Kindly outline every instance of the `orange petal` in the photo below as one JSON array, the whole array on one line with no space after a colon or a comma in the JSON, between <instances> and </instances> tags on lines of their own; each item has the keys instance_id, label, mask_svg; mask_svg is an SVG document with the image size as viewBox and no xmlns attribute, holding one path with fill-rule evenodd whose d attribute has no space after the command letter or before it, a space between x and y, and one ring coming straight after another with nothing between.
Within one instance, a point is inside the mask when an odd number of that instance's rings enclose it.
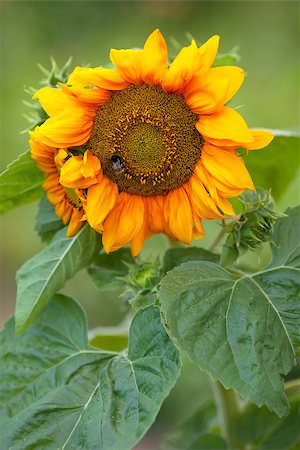
<instances>
[{"instance_id":1,"label":"orange petal","mask_svg":"<svg viewBox=\"0 0 300 450\"><path fill-rule=\"evenodd\" d=\"M101 169L99 159L93 155L87 150L83 156L73 156L67 160L61 169L60 174L60 183L64 186L70 188L78 188L82 189L87 188L92 185L98 182L97 176Z\"/></svg>"},{"instance_id":2,"label":"orange petal","mask_svg":"<svg viewBox=\"0 0 300 450\"><path fill-rule=\"evenodd\" d=\"M195 76L185 89L184 94L186 102L193 112L200 114L209 114L213 112L229 101L233 97L240 87L244 79L244 70L235 66L226 66L224 67L217 67L210 69L203 75L202 73Z\"/></svg>"},{"instance_id":3,"label":"orange petal","mask_svg":"<svg viewBox=\"0 0 300 450\"><path fill-rule=\"evenodd\" d=\"M44 87L35 93L32 98L37 99L47 114L51 117L60 113L67 109L76 107L76 99L67 96L61 88Z\"/></svg>"},{"instance_id":4,"label":"orange petal","mask_svg":"<svg viewBox=\"0 0 300 450\"><path fill-rule=\"evenodd\" d=\"M182 48L179 53L171 64L167 72L162 81L162 88L167 92L179 92L183 91L186 86L196 73L201 66L201 59L199 55L197 46L194 40L193 40L190 46Z\"/></svg>"},{"instance_id":5,"label":"orange petal","mask_svg":"<svg viewBox=\"0 0 300 450\"><path fill-rule=\"evenodd\" d=\"M224 197L228 197L238 195L242 191L246 189L254 189L253 183L249 174L243 162L242 158L237 155L234 150L224 149L205 144L202 148L202 153L201 160L204 166L213 178L217 189L222 192ZM234 193L238 191L238 194Z\"/></svg>"},{"instance_id":6,"label":"orange petal","mask_svg":"<svg viewBox=\"0 0 300 450\"><path fill-rule=\"evenodd\" d=\"M205 236L205 234L201 219L200 217L195 214L193 214L193 218L194 224L193 231L192 233L193 239L199 239Z\"/></svg>"},{"instance_id":7,"label":"orange petal","mask_svg":"<svg viewBox=\"0 0 300 450\"><path fill-rule=\"evenodd\" d=\"M135 84L141 84L143 80L142 79L141 74L142 54L142 50L134 50L130 49L126 50L122 50L110 49L110 58L112 62L117 68L127 82Z\"/></svg>"},{"instance_id":8,"label":"orange petal","mask_svg":"<svg viewBox=\"0 0 300 450\"><path fill-rule=\"evenodd\" d=\"M165 228L164 211L164 206L165 196L161 195L154 196L145 196L144 201L146 205L148 218L149 228L153 233L159 233L164 232Z\"/></svg>"},{"instance_id":9,"label":"orange petal","mask_svg":"<svg viewBox=\"0 0 300 450\"><path fill-rule=\"evenodd\" d=\"M71 237L75 235L83 225L85 223L82 221L83 211L81 210L79 210L75 208L73 208L73 210L70 221L68 225L66 236L69 237Z\"/></svg>"},{"instance_id":10,"label":"orange petal","mask_svg":"<svg viewBox=\"0 0 300 450\"><path fill-rule=\"evenodd\" d=\"M155 85L160 84L161 80L167 71L167 65L168 55L167 46L163 36L157 28L155 31L151 33L145 43L142 53L140 71L141 69L141 77L144 82L150 85Z\"/></svg>"},{"instance_id":11,"label":"orange petal","mask_svg":"<svg viewBox=\"0 0 300 450\"><path fill-rule=\"evenodd\" d=\"M185 188L190 200L194 213L202 219L209 220L217 218L223 218L223 215L219 211L214 201L207 191L204 187L201 181L196 174L192 174L190 180L185 184Z\"/></svg>"},{"instance_id":12,"label":"orange petal","mask_svg":"<svg viewBox=\"0 0 300 450\"><path fill-rule=\"evenodd\" d=\"M99 232L103 232L103 223L109 213L115 205L117 198L118 194L118 190L116 185L107 177L103 176L98 183L90 187L89 188L87 194L87 202L85 207L87 220L92 228Z\"/></svg>"},{"instance_id":13,"label":"orange petal","mask_svg":"<svg viewBox=\"0 0 300 450\"><path fill-rule=\"evenodd\" d=\"M195 167L194 172L197 176L200 179L219 209L224 213L228 215L235 215L232 205L225 198L221 196L217 190L214 178L209 174L203 165L202 161L200 160Z\"/></svg>"},{"instance_id":14,"label":"orange petal","mask_svg":"<svg viewBox=\"0 0 300 450\"><path fill-rule=\"evenodd\" d=\"M95 156L88 150L84 153L83 158L83 164L80 170L81 175L85 178L94 177L98 174L101 168L100 164L100 160Z\"/></svg>"},{"instance_id":15,"label":"orange petal","mask_svg":"<svg viewBox=\"0 0 300 450\"><path fill-rule=\"evenodd\" d=\"M246 149L249 150L257 150L265 147L274 139L274 135L272 132L265 130L250 130L251 135L252 134L254 141L253 143L247 144Z\"/></svg>"},{"instance_id":16,"label":"orange petal","mask_svg":"<svg viewBox=\"0 0 300 450\"><path fill-rule=\"evenodd\" d=\"M123 89L129 86L129 84L118 70L100 67L96 68L88 68L76 67L70 76L68 80L68 84L78 88L87 87L97 87L109 90L118 90Z\"/></svg>"},{"instance_id":17,"label":"orange petal","mask_svg":"<svg viewBox=\"0 0 300 450\"><path fill-rule=\"evenodd\" d=\"M169 192L166 196L165 200L164 211L165 220L168 224L171 232L175 238L187 244L190 244L192 239L192 223L193 219L192 215L192 211L189 199L183 187L181 187Z\"/></svg>"},{"instance_id":18,"label":"orange petal","mask_svg":"<svg viewBox=\"0 0 300 450\"><path fill-rule=\"evenodd\" d=\"M198 52L201 57L201 65L202 69L207 69L211 67L215 60L218 50L219 46L220 36L218 35L214 35L206 41L206 43L201 46L198 51Z\"/></svg>"},{"instance_id":19,"label":"orange petal","mask_svg":"<svg viewBox=\"0 0 300 450\"><path fill-rule=\"evenodd\" d=\"M68 202L65 198L59 201L60 202L54 202L49 196L47 192L47 197L50 202L54 205L55 205L55 211L57 216L61 218L64 224L68 223L71 217L73 212L73 208Z\"/></svg>"},{"instance_id":20,"label":"orange petal","mask_svg":"<svg viewBox=\"0 0 300 450\"><path fill-rule=\"evenodd\" d=\"M35 132L39 141L47 145L58 148L67 148L73 146L79 146L86 143L90 136L93 125L93 120L91 116L80 109L65 110L54 117L50 118L40 127L36 127Z\"/></svg>"},{"instance_id":21,"label":"orange petal","mask_svg":"<svg viewBox=\"0 0 300 450\"><path fill-rule=\"evenodd\" d=\"M35 160L40 169L46 173L53 170L55 168L54 159L53 161L54 156L57 151L57 148L47 146L47 145L43 144L37 140L36 132L30 132L30 138L29 142L31 151L31 156L33 160Z\"/></svg>"},{"instance_id":22,"label":"orange petal","mask_svg":"<svg viewBox=\"0 0 300 450\"><path fill-rule=\"evenodd\" d=\"M59 149L59 150L54 158L55 164L58 167L62 167L64 164L66 159L69 155L67 151L64 149Z\"/></svg>"},{"instance_id":23,"label":"orange petal","mask_svg":"<svg viewBox=\"0 0 300 450\"><path fill-rule=\"evenodd\" d=\"M135 238L141 230L144 222L144 203L141 197L137 195L131 195L123 192L118 196L118 200L115 206L108 215L104 223L103 237L102 241L106 253L117 250L127 244Z\"/></svg>"},{"instance_id":24,"label":"orange petal","mask_svg":"<svg viewBox=\"0 0 300 450\"><path fill-rule=\"evenodd\" d=\"M239 113L233 109L225 106L223 106L218 111L208 115L204 115L200 116L200 120L196 123L196 127L205 140L212 143L218 142L223 146L223 140L225 140L232 143L232 145L241 144L241 146L253 142L253 138L248 128L246 123Z\"/></svg>"},{"instance_id":25,"label":"orange petal","mask_svg":"<svg viewBox=\"0 0 300 450\"><path fill-rule=\"evenodd\" d=\"M148 229L147 222L148 224L146 209L145 211L143 224L140 230L134 237L130 242L131 251L132 257L136 257L140 252L143 246L144 242L151 234Z\"/></svg>"}]
</instances>

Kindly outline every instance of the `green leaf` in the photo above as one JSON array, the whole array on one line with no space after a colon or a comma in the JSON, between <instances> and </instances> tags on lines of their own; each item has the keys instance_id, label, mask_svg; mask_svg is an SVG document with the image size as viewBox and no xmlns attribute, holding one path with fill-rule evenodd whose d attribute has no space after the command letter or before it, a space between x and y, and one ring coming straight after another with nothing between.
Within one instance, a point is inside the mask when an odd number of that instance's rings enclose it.
<instances>
[{"instance_id":1,"label":"green leaf","mask_svg":"<svg viewBox=\"0 0 300 450\"><path fill-rule=\"evenodd\" d=\"M216 431L216 419L217 413L215 403L209 403L196 410L181 426L177 426L175 430L168 436L164 439L162 446L162 450L221 450L228 449L227 443Z\"/></svg>"},{"instance_id":2,"label":"green leaf","mask_svg":"<svg viewBox=\"0 0 300 450\"><path fill-rule=\"evenodd\" d=\"M9 164L7 168L0 176L0 212L5 212L15 208L16 207L24 205L34 201L41 197L43 192L42 186L44 179L43 173L38 168L35 163L31 158L30 151L27 151L18 157L18 159Z\"/></svg>"},{"instance_id":3,"label":"green leaf","mask_svg":"<svg viewBox=\"0 0 300 450\"><path fill-rule=\"evenodd\" d=\"M271 244L272 246L272 252L273 256L272 261L269 267L274 267L288 265L295 268L300 267L300 244L299 240L300 220L300 206L293 208L288 208L285 212L288 216L281 219L278 222L275 228Z\"/></svg>"},{"instance_id":4,"label":"green leaf","mask_svg":"<svg viewBox=\"0 0 300 450\"><path fill-rule=\"evenodd\" d=\"M284 131L270 130L275 133L275 138L267 148L259 151L254 151L250 152L245 159L246 165L253 179L255 185L263 187L267 189L272 189L272 195L277 202L283 197L286 191L297 175L299 167L299 159L298 154L300 143L300 136L293 133L289 133Z\"/></svg>"},{"instance_id":5,"label":"green leaf","mask_svg":"<svg viewBox=\"0 0 300 450\"><path fill-rule=\"evenodd\" d=\"M275 226L274 238L277 243L273 262L264 270L254 274L237 277L211 262L188 262L174 269L162 280L159 294L162 314L168 331L180 348L188 352L191 358L198 363L200 367L222 382L226 389L233 388L243 397L247 397L259 406L265 405L279 416L287 415L289 408L283 389L283 378L292 368L295 358L292 341L296 347L299 343L300 315L298 298L299 294L299 268L292 266L296 260L296 251L293 247L294 236L299 230L290 228L296 224L295 216L299 213L300 208L290 211L290 216L278 220ZM286 258L284 246L288 248L292 259ZM290 230L287 236L282 230Z\"/></svg>"},{"instance_id":6,"label":"green leaf","mask_svg":"<svg viewBox=\"0 0 300 450\"><path fill-rule=\"evenodd\" d=\"M201 261L209 261L213 262L218 263L220 259L220 256L201 248L195 247L190 247L186 248L172 248L167 250L164 257L162 269L164 273L169 271L175 267L185 262L194 260Z\"/></svg>"},{"instance_id":7,"label":"green leaf","mask_svg":"<svg viewBox=\"0 0 300 450\"><path fill-rule=\"evenodd\" d=\"M49 202L47 198L45 193L44 193L39 205L38 213L37 215L35 228L41 238L43 242L47 242L52 239L52 238L57 231L64 227L62 220L56 215L54 206Z\"/></svg>"},{"instance_id":8,"label":"green leaf","mask_svg":"<svg viewBox=\"0 0 300 450\"><path fill-rule=\"evenodd\" d=\"M102 290L113 289L122 289L124 286L124 281L118 279L118 277L125 276L128 272L128 268L127 263L132 263L133 261L130 250L125 248L123 248L108 255L103 253L103 254L98 255L96 259L91 267L89 267L88 271L98 289Z\"/></svg>"},{"instance_id":9,"label":"green leaf","mask_svg":"<svg viewBox=\"0 0 300 450\"><path fill-rule=\"evenodd\" d=\"M241 415L237 420L235 429L239 440L244 444L253 448L261 450L273 450L284 449L288 450L295 445L300 444L300 405L299 401L291 401L291 409L288 416L280 419L268 411L266 407L259 409L253 405L248 405Z\"/></svg>"},{"instance_id":10,"label":"green leaf","mask_svg":"<svg viewBox=\"0 0 300 450\"><path fill-rule=\"evenodd\" d=\"M87 339L87 328L85 316L79 305L69 298L57 294L49 304L38 322L26 333L21 336L15 337L13 318L7 323L1 335L1 354L0 363L2 419L2 447L20 450L32 448L55 449L124 450L132 448L153 422L163 401L176 381L180 367L179 354L161 325L158 308L150 307L138 312L131 323L128 352L117 353L101 351L89 345Z\"/></svg>"},{"instance_id":11,"label":"green leaf","mask_svg":"<svg viewBox=\"0 0 300 450\"><path fill-rule=\"evenodd\" d=\"M59 231L49 246L44 249L21 267L17 273L17 295L16 318L16 329L17 333L22 333L32 324L44 309L50 299L59 289L63 287L66 281L73 277L78 270L88 265L94 256L95 252L100 245L96 232L86 225L73 237L67 239L65 235L66 231L65 228Z\"/></svg>"}]
</instances>

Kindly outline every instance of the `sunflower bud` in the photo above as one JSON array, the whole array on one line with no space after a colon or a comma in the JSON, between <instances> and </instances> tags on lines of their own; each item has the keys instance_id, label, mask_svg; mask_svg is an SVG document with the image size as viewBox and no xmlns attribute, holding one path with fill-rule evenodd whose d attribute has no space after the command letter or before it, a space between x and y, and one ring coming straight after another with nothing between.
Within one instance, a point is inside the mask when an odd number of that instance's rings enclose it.
<instances>
[{"instance_id":1,"label":"sunflower bud","mask_svg":"<svg viewBox=\"0 0 300 450\"><path fill-rule=\"evenodd\" d=\"M120 278L126 286L124 294L122 296L124 300L130 303L134 307L138 307L145 306L154 302L156 298L156 291L160 278L160 265L158 259L151 261L146 261L136 260L133 264L127 263L129 270L127 275Z\"/></svg>"},{"instance_id":2,"label":"sunflower bud","mask_svg":"<svg viewBox=\"0 0 300 450\"><path fill-rule=\"evenodd\" d=\"M246 250L253 250L265 242L270 242L276 220L281 217L285 216L285 214L278 212L273 209L275 204L270 192L258 187L257 192L251 191L247 191L239 197L243 206L243 211L239 218L233 221L228 225L225 226L225 231L229 234L223 248L221 262L223 266L227 266L231 264Z\"/></svg>"}]
</instances>

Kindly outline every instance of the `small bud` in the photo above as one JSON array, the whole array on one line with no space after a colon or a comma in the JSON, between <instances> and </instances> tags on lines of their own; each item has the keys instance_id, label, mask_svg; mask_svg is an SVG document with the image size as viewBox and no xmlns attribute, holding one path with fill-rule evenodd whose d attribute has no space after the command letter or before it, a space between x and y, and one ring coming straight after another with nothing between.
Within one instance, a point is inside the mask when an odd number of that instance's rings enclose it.
<instances>
[{"instance_id":1,"label":"small bud","mask_svg":"<svg viewBox=\"0 0 300 450\"><path fill-rule=\"evenodd\" d=\"M247 191L239 197L243 205L243 211L239 218L233 221L229 224L225 226L225 231L229 234L223 248L221 258L221 265L228 266L235 262L238 256L247 250L253 250L265 242L270 242L276 220L281 217L285 217L285 214L273 210L275 203L269 192L259 187L256 192L251 191Z\"/></svg>"},{"instance_id":2,"label":"small bud","mask_svg":"<svg viewBox=\"0 0 300 450\"><path fill-rule=\"evenodd\" d=\"M134 263L126 263L129 270L127 275L119 278L126 286L124 294L122 294L123 299L129 302L134 307L138 307L145 306L154 302L156 298L156 289L161 277L160 270L160 264L158 260L148 261L143 261L136 259Z\"/></svg>"}]
</instances>

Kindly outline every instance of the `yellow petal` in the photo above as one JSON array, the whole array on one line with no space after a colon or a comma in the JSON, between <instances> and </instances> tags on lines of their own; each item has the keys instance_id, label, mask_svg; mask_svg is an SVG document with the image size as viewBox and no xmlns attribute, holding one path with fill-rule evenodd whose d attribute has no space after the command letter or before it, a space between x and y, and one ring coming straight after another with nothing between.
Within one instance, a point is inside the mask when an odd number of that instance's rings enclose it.
<instances>
[{"instance_id":1,"label":"yellow petal","mask_svg":"<svg viewBox=\"0 0 300 450\"><path fill-rule=\"evenodd\" d=\"M241 68L234 66L219 67L211 68L204 74L200 73L194 77L185 89L184 94L186 102L193 112L200 114L209 114L215 111L230 100L233 97L240 87L244 79L244 72Z\"/></svg>"},{"instance_id":2,"label":"yellow petal","mask_svg":"<svg viewBox=\"0 0 300 450\"><path fill-rule=\"evenodd\" d=\"M201 59L199 56L198 49L195 41L192 41L191 45L182 49L171 64L167 72L162 81L162 88L167 92L182 92L186 86L196 73L201 66Z\"/></svg>"},{"instance_id":3,"label":"yellow petal","mask_svg":"<svg viewBox=\"0 0 300 450\"><path fill-rule=\"evenodd\" d=\"M253 183L241 157L236 154L234 150L223 149L206 144L202 148L202 153L201 160L204 166L213 178L217 189L224 193L226 197L230 197L232 192L240 192L246 189L254 189ZM227 187L226 191L223 189Z\"/></svg>"},{"instance_id":4,"label":"yellow petal","mask_svg":"<svg viewBox=\"0 0 300 450\"><path fill-rule=\"evenodd\" d=\"M67 110L62 112L49 119L42 125L40 127L36 127L35 132L39 141L46 145L58 148L67 148L73 146L79 146L85 144L89 139L93 125L93 118L82 110L83 109L77 109Z\"/></svg>"},{"instance_id":5,"label":"yellow petal","mask_svg":"<svg viewBox=\"0 0 300 450\"><path fill-rule=\"evenodd\" d=\"M146 41L142 52L141 63L141 77L144 82L150 85L158 85L163 77L167 71L167 65L168 55L167 46L163 36L157 28L154 32L152 32Z\"/></svg>"},{"instance_id":6,"label":"yellow petal","mask_svg":"<svg viewBox=\"0 0 300 450\"><path fill-rule=\"evenodd\" d=\"M95 229L98 233L103 231L103 223L109 213L115 205L117 198L118 194L118 190L116 185L107 177L103 176L98 183L90 187L89 188L87 194L87 201L85 209L87 219L91 227Z\"/></svg>"},{"instance_id":7,"label":"yellow petal","mask_svg":"<svg viewBox=\"0 0 300 450\"><path fill-rule=\"evenodd\" d=\"M168 224L171 232L175 237L175 238L187 244L190 244L192 239L192 229L193 231L192 223L193 219L191 206L187 195L183 187L181 187L169 192L166 196L165 200L164 211L165 220Z\"/></svg>"},{"instance_id":8,"label":"yellow petal","mask_svg":"<svg viewBox=\"0 0 300 450\"><path fill-rule=\"evenodd\" d=\"M85 87L97 87L109 90L118 90L123 89L129 86L129 84L118 70L114 69L104 68L100 67L96 68L88 68L76 67L70 76L67 84L80 88Z\"/></svg>"},{"instance_id":9,"label":"yellow petal","mask_svg":"<svg viewBox=\"0 0 300 450\"><path fill-rule=\"evenodd\" d=\"M104 223L103 239L102 240L106 253L117 250L132 241L139 233L144 223L144 203L141 197L137 195L131 195L123 192L118 196L118 200L115 206L108 215Z\"/></svg>"},{"instance_id":10,"label":"yellow petal","mask_svg":"<svg viewBox=\"0 0 300 450\"><path fill-rule=\"evenodd\" d=\"M71 86L71 87L67 86L63 84L59 83L61 87L65 94L71 98L75 99L78 101L92 105L100 106L106 102L111 96L111 92L105 89L94 87L90 88L82 87L80 88Z\"/></svg>"},{"instance_id":11,"label":"yellow petal","mask_svg":"<svg viewBox=\"0 0 300 450\"><path fill-rule=\"evenodd\" d=\"M141 72L142 50L134 50L130 49L126 50L122 50L110 49L110 59L117 68L127 82L135 84L141 84L142 82Z\"/></svg>"},{"instance_id":12,"label":"yellow petal","mask_svg":"<svg viewBox=\"0 0 300 450\"><path fill-rule=\"evenodd\" d=\"M202 69L207 69L211 67L215 60L218 51L219 45L220 36L219 35L215 35L208 39L206 43L201 46L198 51L200 56L201 56L201 65Z\"/></svg>"},{"instance_id":13,"label":"yellow petal","mask_svg":"<svg viewBox=\"0 0 300 450\"><path fill-rule=\"evenodd\" d=\"M246 123L239 113L233 109L223 106L218 111L208 115L202 115L196 125L197 129L206 141L213 143L219 142L222 147L224 139L227 143L231 142L233 146L239 143L242 147L245 143L247 144L253 142L253 138L248 128Z\"/></svg>"},{"instance_id":14,"label":"yellow petal","mask_svg":"<svg viewBox=\"0 0 300 450\"><path fill-rule=\"evenodd\" d=\"M257 150L265 147L274 139L274 135L272 132L265 130L250 130L251 135L252 134L254 141L253 143L247 144L246 149L249 150Z\"/></svg>"},{"instance_id":15,"label":"yellow petal","mask_svg":"<svg viewBox=\"0 0 300 450\"><path fill-rule=\"evenodd\" d=\"M51 117L60 113L67 109L73 108L76 103L76 99L72 98L64 93L64 91L60 88L44 87L35 93L32 98L38 100L42 107L50 117Z\"/></svg>"},{"instance_id":16,"label":"yellow petal","mask_svg":"<svg viewBox=\"0 0 300 450\"><path fill-rule=\"evenodd\" d=\"M99 159L93 155L87 150L85 153L84 157L80 156L73 156L67 160L61 169L60 174L60 183L64 186L68 188L78 188L82 189L87 188L92 185L98 182L97 176L101 169Z\"/></svg>"}]
</instances>

